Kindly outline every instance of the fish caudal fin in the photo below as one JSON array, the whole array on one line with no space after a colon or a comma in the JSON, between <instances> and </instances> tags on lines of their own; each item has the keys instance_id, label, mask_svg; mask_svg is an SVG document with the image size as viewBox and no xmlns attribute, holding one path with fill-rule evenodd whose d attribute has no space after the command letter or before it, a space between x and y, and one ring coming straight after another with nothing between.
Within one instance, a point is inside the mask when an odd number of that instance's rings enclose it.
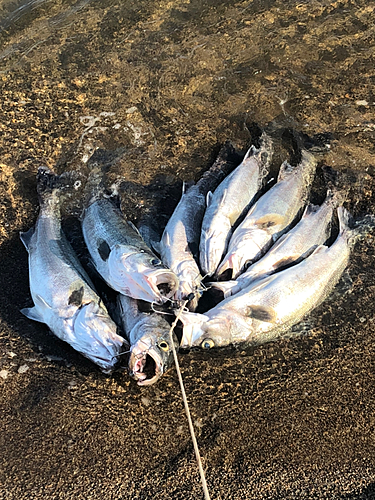
<instances>
[{"instance_id":1,"label":"fish caudal fin","mask_svg":"<svg viewBox=\"0 0 375 500\"><path fill-rule=\"evenodd\" d=\"M352 218L349 212L344 207L340 207L337 209L337 213L339 221L339 225L340 235L345 236L347 239L349 247L353 247L357 241L365 238L370 232L374 231L375 225L375 215L368 215L356 221L352 222L351 220ZM354 226L351 228L348 226L350 225Z\"/></svg>"},{"instance_id":2,"label":"fish caudal fin","mask_svg":"<svg viewBox=\"0 0 375 500\"><path fill-rule=\"evenodd\" d=\"M63 198L70 195L81 187L82 184L79 173L74 171L70 172L65 172L61 175L57 175L52 171L45 167L39 167L37 174L37 191L41 205L45 204L47 200L57 193L59 198Z\"/></svg>"}]
</instances>

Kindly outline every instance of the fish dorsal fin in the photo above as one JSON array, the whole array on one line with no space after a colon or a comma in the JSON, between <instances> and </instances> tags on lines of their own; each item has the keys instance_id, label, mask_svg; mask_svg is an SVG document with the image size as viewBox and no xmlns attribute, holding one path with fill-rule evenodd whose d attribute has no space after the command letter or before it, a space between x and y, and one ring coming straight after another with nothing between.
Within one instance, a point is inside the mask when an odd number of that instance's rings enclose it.
<instances>
[{"instance_id":1,"label":"fish dorsal fin","mask_svg":"<svg viewBox=\"0 0 375 500\"><path fill-rule=\"evenodd\" d=\"M275 214L268 214L259 218L259 219L255 221L256 226L260 229L266 230L275 226L282 225L284 225L285 221L285 217L279 214L273 213Z\"/></svg>"},{"instance_id":2,"label":"fish dorsal fin","mask_svg":"<svg viewBox=\"0 0 375 500\"><path fill-rule=\"evenodd\" d=\"M169 247L171 242L169 233L166 231L165 231L162 237L162 238L161 242L164 247Z\"/></svg>"},{"instance_id":3,"label":"fish dorsal fin","mask_svg":"<svg viewBox=\"0 0 375 500\"><path fill-rule=\"evenodd\" d=\"M274 244L270 250L270 251L275 252L273 251L279 250L280 247L285 244L285 242L289 240L291 238L293 238L293 234L292 234L289 232L280 237Z\"/></svg>"},{"instance_id":4,"label":"fish dorsal fin","mask_svg":"<svg viewBox=\"0 0 375 500\"><path fill-rule=\"evenodd\" d=\"M295 167L291 165L286 161L284 161L281 166L279 172L278 179L277 177L277 182L279 182L283 180L295 170Z\"/></svg>"},{"instance_id":5,"label":"fish dorsal fin","mask_svg":"<svg viewBox=\"0 0 375 500\"><path fill-rule=\"evenodd\" d=\"M329 248L325 245L320 245L315 248L315 249L308 258L319 254L326 251Z\"/></svg>"},{"instance_id":6,"label":"fish dorsal fin","mask_svg":"<svg viewBox=\"0 0 375 500\"><path fill-rule=\"evenodd\" d=\"M152 241L148 242L150 243L152 250L158 254L160 257L161 251L161 242L159 241Z\"/></svg>"},{"instance_id":7,"label":"fish dorsal fin","mask_svg":"<svg viewBox=\"0 0 375 500\"><path fill-rule=\"evenodd\" d=\"M254 155L256 151L256 149L254 145L252 145L247 151L243 159L243 162L249 158L249 157Z\"/></svg>"},{"instance_id":8,"label":"fish dorsal fin","mask_svg":"<svg viewBox=\"0 0 375 500\"><path fill-rule=\"evenodd\" d=\"M259 305L251 305L250 307L249 305L247 312L246 311L247 316L248 316L259 321L274 323L276 322L277 316L276 312L272 307Z\"/></svg>"},{"instance_id":9,"label":"fish dorsal fin","mask_svg":"<svg viewBox=\"0 0 375 500\"><path fill-rule=\"evenodd\" d=\"M24 232L20 232L20 238L22 242L27 250L29 249L30 242L33 235L35 231L35 228L33 227L28 230L29 231Z\"/></svg>"},{"instance_id":10,"label":"fish dorsal fin","mask_svg":"<svg viewBox=\"0 0 375 500\"><path fill-rule=\"evenodd\" d=\"M320 206L319 205L309 204L305 209L302 216L302 219L308 217L310 214L315 213L319 210Z\"/></svg>"},{"instance_id":11,"label":"fish dorsal fin","mask_svg":"<svg viewBox=\"0 0 375 500\"><path fill-rule=\"evenodd\" d=\"M190 253L196 258L199 251L199 245L195 242L188 242L186 248L185 247L185 252Z\"/></svg>"},{"instance_id":12,"label":"fish dorsal fin","mask_svg":"<svg viewBox=\"0 0 375 500\"><path fill-rule=\"evenodd\" d=\"M213 195L211 191L208 191L208 192L206 196L206 207L209 207L210 203L211 205Z\"/></svg>"},{"instance_id":13,"label":"fish dorsal fin","mask_svg":"<svg viewBox=\"0 0 375 500\"><path fill-rule=\"evenodd\" d=\"M21 313L28 318L35 321L39 322L44 323L44 319L43 318L38 311L36 307L31 307L33 308L25 308L21 309Z\"/></svg>"},{"instance_id":14,"label":"fish dorsal fin","mask_svg":"<svg viewBox=\"0 0 375 500\"><path fill-rule=\"evenodd\" d=\"M127 221L128 224L137 234L141 236L141 235L138 229L131 221Z\"/></svg>"}]
</instances>

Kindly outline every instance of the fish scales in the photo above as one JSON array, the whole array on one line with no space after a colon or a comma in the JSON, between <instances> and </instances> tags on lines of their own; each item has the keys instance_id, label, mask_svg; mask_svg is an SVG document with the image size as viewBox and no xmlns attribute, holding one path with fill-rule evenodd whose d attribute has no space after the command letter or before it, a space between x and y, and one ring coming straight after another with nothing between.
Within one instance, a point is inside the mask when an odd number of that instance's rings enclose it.
<instances>
[{"instance_id":1,"label":"fish scales","mask_svg":"<svg viewBox=\"0 0 375 500\"><path fill-rule=\"evenodd\" d=\"M261 197L250 210L243 221L236 229L230 239L227 252L217 271L218 276L230 268L235 279L247 265L253 263L263 255L277 238L287 231L306 202L314 175L317 163L313 155L305 150L301 150L302 158L300 163L294 167L285 162L281 166L277 182L274 186Z\"/></svg>"},{"instance_id":2,"label":"fish scales","mask_svg":"<svg viewBox=\"0 0 375 500\"><path fill-rule=\"evenodd\" d=\"M243 212L249 206L260 189L269 171L269 166L272 156L272 141L264 132L261 137L261 147L257 150L253 145L248 151L240 165L223 180L213 193L209 192L207 198L207 205L202 224L200 243L200 262L202 270L205 275L210 276L214 274L226 249L231 233L232 227Z\"/></svg>"},{"instance_id":3,"label":"fish scales","mask_svg":"<svg viewBox=\"0 0 375 500\"><path fill-rule=\"evenodd\" d=\"M116 333L117 327L110 317L104 305L61 229L60 210L60 195L57 189L47 189L43 192L40 186L47 177L49 185L55 178L57 185L59 177L45 169L39 169L38 176L40 203L40 212L34 229L26 233L21 233L21 238L29 254L29 269L30 289L34 304L34 308L26 308L21 311L29 318L47 324L53 333L95 363L105 372L112 371L125 340Z\"/></svg>"},{"instance_id":4,"label":"fish scales","mask_svg":"<svg viewBox=\"0 0 375 500\"><path fill-rule=\"evenodd\" d=\"M198 255L201 226L206 204L206 198L208 191L215 189L228 173L233 170L234 164L228 159L235 154L234 148L228 141L219 153L218 157L210 169L206 171L199 181L184 192L165 228L160 243L160 252L162 260L179 278L179 287L174 297L179 302L189 299L188 306L191 310L195 309L202 292L201 282L202 278L198 264Z\"/></svg>"},{"instance_id":5,"label":"fish scales","mask_svg":"<svg viewBox=\"0 0 375 500\"><path fill-rule=\"evenodd\" d=\"M200 345L204 347L221 346L240 343L259 343L268 341L286 331L322 302L332 290L340 278L348 263L351 249L359 229L350 230L348 226L348 212L340 206L338 210L340 225L340 233L333 244L329 247L321 245L304 261L290 268L256 282L233 296L228 298L203 315L184 312L179 316L184 325L182 344L183 347Z\"/></svg>"},{"instance_id":6,"label":"fish scales","mask_svg":"<svg viewBox=\"0 0 375 500\"><path fill-rule=\"evenodd\" d=\"M96 269L109 286L121 293L150 302L162 303L173 295L178 286L178 279L172 271L164 266L160 260L146 244L133 224L125 220L121 212L113 203L96 185L100 178L97 172L98 168L93 168L92 176L89 185L91 191L88 205L85 209L81 223L84 239Z\"/></svg>"},{"instance_id":7,"label":"fish scales","mask_svg":"<svg viewBox=\"0 0 375 500\"><path fill-rule=\"evenodd\" d=\"M307 206L301 219L290 231L282 236L261 259L253 264L242 274L235 280L211 283L210 285L223 291L225 297L233 295L251 284L251 283L275 272L282 267L289 266L296 263L310 255L317 246L325 243L329 236L330 232L331 222L334 208L342 201L343 197L341 193L336 191L335 193L329 192L324 203L320 206L313 205L311 204Z\"/></svg>"},{"instance_id":8,"label":"fish scales","mask_svg":"<svg viewBox=\"0 0 375 500\"><path fill-rule=\"evenodd\" d=\"M171 365L173 360L173 353L171 343L170 330L170 326L162 312L154 311L150 309L150 305L123 295L119 293L118 300L118 306L123 327L130 344L129 372L131 376L135 378L140 386L150 385L156 382ZM176 350L178 350L178 340L173 332L172 337Z\"/></svg>"}]
</instances>

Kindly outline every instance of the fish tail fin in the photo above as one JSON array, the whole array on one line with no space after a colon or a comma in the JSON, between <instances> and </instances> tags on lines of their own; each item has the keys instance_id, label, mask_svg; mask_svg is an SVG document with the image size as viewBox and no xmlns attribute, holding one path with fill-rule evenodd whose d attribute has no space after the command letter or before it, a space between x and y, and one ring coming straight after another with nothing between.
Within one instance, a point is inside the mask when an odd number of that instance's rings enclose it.
<instances>
[{"instance_id":1,"label":"fish tail fin","mask_svg":"<svg viewBox=\"0 0 375 500\"><path fill-rule=\"evenodd\" d=\"M69 172L65 172L61 175L57 175L52 171L45 167L39 167L37 174L37 191L41 207L48 205L51 207L58 205L60 200L63 200L79 190L82 184L79 173L75 171Z\"/></svg>"},{"instance_id":2,"label":"fish tail fin","mask_svg":"<svg viewBox=\"0 0 375 500\"><path fill-rule=\"evenodd\" d=\"M271 137L267 133L263 132L260 138L260 148L255 152L258 156L260 161L259 178L259 188L261 188L266 178L269 174L270 165L272 160L273 152L273 145Z\"/></svg>"},{"instance_id":3,"label":"fish tail fin","mask_svg":"<svg viewBox=\"0 0 375 500\"><path fill-rule=\"evenodd\" d=\"M85 187L85 191L86 205L88 206L98 199L102 198L107 189L105 182L106 174L114 164L118 163L124 155L125 148L120 148L113 151L108 151L98 148L89 159L87 163L88 171L88 175ZM117 193L121 183L124 180L119 180L112 188L112 195Z\"/></svg>"},{"instance_id":4,"label":"fish tail fin","mask_svg":"<svg viewBox=\"0 0 375 500\"><path fill-rule=\"evenodd\" d=\"M317 165L317 161L314 155L305 149L301 149L301 159L299 163L294 166L289 163L285 160L281 165L278 177L278 182L285 179L290 175L292 175L296 172L301 172L302 177L303 176L306 195L311 185L315 175Z\"/></svg>"},{"instance_id":5,"label":"fish tail fin","mask_svg":"<svg viewBox=\"0 0 375 500\"><path fill-rule=\"evenodd\" d=\"M339 222L339 229L340 235L346 237L349 245L351 248L355 245L357 241L363 240L370 232L374 231L375 225L375 216L371 214L372 215L367 215L360 219L354 221L348 210L343 207L339 207L337 211Z\"/></svg>"},{"instance_id":6,"label":"fish tail fin","mask_svg":"<svg viewBox=\"0 0 375 500\"><path fill-rule=\"evenodd\" d=\"M347 192L344 191L337 188L333 186L332 186L327 189L327 191L326 198L324 202L326 204L332 207L333 209L341 205L345 202L347 196Z\"/></svg>"}]
</instances>

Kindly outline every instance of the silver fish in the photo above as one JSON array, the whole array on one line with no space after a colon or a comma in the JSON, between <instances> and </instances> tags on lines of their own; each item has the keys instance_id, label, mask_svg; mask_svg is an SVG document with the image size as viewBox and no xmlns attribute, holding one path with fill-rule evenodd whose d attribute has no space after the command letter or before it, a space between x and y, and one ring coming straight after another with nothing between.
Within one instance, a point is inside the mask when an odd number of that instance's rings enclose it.
<instances>
[{"instance_id":1,"label":"silver fish","mask_svg":"<svg viewBox=\"0 0 375 500\"><path fill-rule=\"evenodd\" d=\"M170 330L170 326L163 315L152 311L148 307L148 311L144 312L140 310L141 302L126 296L119 294L118 299L118 304L124 330L130 343L129 374L136 379L139 385L143 386L154 384L171 365L173 360L173 355L171 343ZM173 332L173 340L176 350L178 350L178 340Z\"/></svg>"},{"instance_id":2,"label":"silver fish","mask_svg":"<svg viewBox=\"0 0 375 500\"><path fill-rule=\"evenodd\" d=\"M189 300L188 308L194 310L203 291L201 283L202 277L197 263L201 225L206 205L206 198L208 191L215 189L233 167L228 160L229 153L233 151L233 147L226 145L219 154L218 158L212 166L195 185L191 186L182 196L164 230L160 243L160 254L163 262L170 267L179 279L179 286L174 297L178 302Z\"/></svg>"},{"instance_id":3,"label":"silver fish","mask_svg":"<svg viewBox=\"0 0 375 500\"><path fill-rule=\"evenodd\" d=\"M182 343L183 347L199 345L204 348L234 344L243 342L255 344L271 340L297 323L325 299L335 286L348 264L350 252L361 228L349 229L348 224L349 213L341 206L338 210L340 232L334 243L330 247L319 245L308 258L297 265L256 282L235 295L228 298L203 315L185 312L180 317L184 325Z\"/></svg>"},{"instance_id":4,"label":"silver fish","mask_svg":"<svg viewBox=\"0 0 375 500\"><path fill-rule=\"evenodd\" d=\"M261 138L261 146L258 150L253 146L249 149L240 165L224 179L214 192L209 192L207 198L207 206L202 224L200 244L200 262L203 273L208 276L212 276L215 272L225 251L231 235L232 227L238 218L251 203L253 199L262 186L263 182L269 171L269 166L272 156L272 145L271 140L264 132Z\"/></svg>"},{"instance_id":5,"label":"silver fish","mask_svg":"<svg viewBox=\"0 0 375 500\"><path fill-rule=\"evenodd\" d=\"M178 278L171 270L165 267L157 256L150 250L133 224L126 221L120 211L104 194L99 185L98 167L93 166L88 183L91 194L88 204L84 211L82 222L82 227L84 239L96 269L109 286L119 292L137 299L141 299L150 302L162 303L174 295L178 287Z\"/></svg>"},{"instance_id":6,"label":"silver fish","mask_svg":"<svg viewBox=\"0 0 375 500\"><path fill-rule=\"evenodd\" d=\"M313 155L302 149L302 161L294 168L286 162L282 164L276 184L260 198L250 210L243 221L234 232L230 240L227 253L217 271L218 276L228 269L232 269L232 277L236 278L248 263L252 263L261 257L273 242L286 231L306 202L314 175L317 163Z\"/></svg>"},{"instance_id":7,"label":"silver fish","mask_svg":"<svg viewBox=\"0 0 375 500\"><path fill-rule=\"evenodd\" d=\"M29 254L29 268L30 290L35 305L31 308L25 308L21 312L29 318L46 324L56 336L70 344L73 348L98 365L103 371L108 373L112 371L117 361L117 357L126 341L116 333L116 326L109 316L106 309L61 229L60 212L60 191L69 188L74 181L73 177L68 173L58 177L46 169L40 168L38 172L38 192L40 200L40 212L35 227L20 236Z\"/></svg>"},{"instance_id":8,"label":"silver fish","mask_svg":"<svg viewBox=\"0 0 375 500\"><path fill-rule=\"evenodd\" d=\"M335 193L329 192L324 203L320 206L309 204L306 208L302 217L298 224L280 238L271 248L264 257L252 265L242 274L235 280L211 283L209 285L224 291L224 297L228 297L249 286L251 283L275 272L279 269L297 262L309 256L317 246L325 243L329 236L332 217L334 208L342 201L342 195L338 192Z\"/></svg>"}]
</instances>

